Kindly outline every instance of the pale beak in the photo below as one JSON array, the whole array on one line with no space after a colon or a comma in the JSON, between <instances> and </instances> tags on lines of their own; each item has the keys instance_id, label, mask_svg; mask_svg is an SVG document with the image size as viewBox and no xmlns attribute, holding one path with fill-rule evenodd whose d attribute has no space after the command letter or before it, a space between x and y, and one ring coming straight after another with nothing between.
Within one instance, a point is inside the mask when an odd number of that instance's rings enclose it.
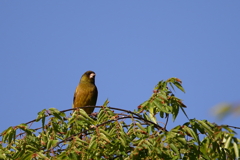
<instances>
[{"instance_id":1,"label":"pale beak","mask_svg":"<svg viewBox=\"0 0 240 160\"><path fill-rule=\"evenodd\" d=\"M91 78L95 77L95 74L93 73L91 73L89 77Z\"/></svg>"}]
</instances>

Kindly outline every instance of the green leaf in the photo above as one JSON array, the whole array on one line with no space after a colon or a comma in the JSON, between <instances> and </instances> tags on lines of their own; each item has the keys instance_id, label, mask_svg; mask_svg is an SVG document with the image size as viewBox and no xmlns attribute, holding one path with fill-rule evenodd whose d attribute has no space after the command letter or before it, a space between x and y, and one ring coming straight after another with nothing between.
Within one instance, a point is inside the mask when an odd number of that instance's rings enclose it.
<instances>
[{"instance_id":1,"label":"green leaf","mask_svg":"<svg viewBox=\"0 0 240 160\"><path fill-rule=\"evenodd\" d=\"M52 115L60 120L63 120L63 117L62 116L66 115L60 112L60 111L55 108L49 108L49 110Z\"/></svg>"},{"instance_id":2,"label":"green leaf","mask_svg":"<svg viewBox=\"0 0 240 160\"><path fill-rule=\"evenodd\" d=\"M189 118L186 113L184 109L181 107L180 107L187 119L189 120Z\"/></svg>"},{"instance_id":3,"label":"green leaf","mask_svg":"<svg viewBox=\"0 0 240 160\"><path fill-rule=\"evenodd\" d=\"M49 149L53 147L57 144L58 141L56 140L49 140L47 144L47 149Z\"/></svg>"},{"instance_id":4,"label":"green leaf","mask_svg":"<svg viewBox=\"0 0 240 160\"><path fill-rule=\"evenodd\" d=\"M38 117L36 118L36 122L37 122L44 117L46 117L45 113L46 111L46 109L43 110L39 112L38 113Z\"/></svg>"},{"instance_id":5,"label":"green leaf","mask_svg":"<svg viewBox=\"0 0 240 160\"><path fill-rule=\"evenodd\" d=\"M110 143L110 141L104 133L100 133L101 138Z\"/></svg>"},{"instance_id":6,"label":"green leaf","mask_svg":"<svg viewBox=\"0 0 240 160\"><path fill-rule=\"evenodd\" d=\"M155 116L151 113L149 113L149 117L153 123L157 124L157 121Z\"/></svg>"},{"instance_id":7,"label":"green leaf","mask_svg":"<svg viewBox=\"0 0 240 160\"><path fill-rule=\"evenodd\" d=\"M136 125L142 130L146 132L146 130L140 123L136 122Z\"/></svg>"},{"instance_id":8,"label":"green leaf","mask_svg":"<svg viewBox=\"0 0 240 160\"><path fill-rule=\"evenodd\" d=\"M90 124L95 124L95 121L91 118L89 116L83 109L80 109L80 119L81 117L84 118L80 120L85 121Z\"/></svg>"},{"instance_id":9,"label":"green leaf","mask_svg":"<svg viewBox=\"0 0 240 160\"><path fill-rule=\"evenodd\" d=\"M239 158L239 148L236 142L233 142L233 146L236 159L237 158Z\"/></svg>"},{"instance_id":10,"label":"green leaf","mask_svg":"<svg viewBox=\"0 0 240 160\"><path fill-rule=\"evenodd\" d=\"M156 97L152 102L151 104L153 104L149 106L152 106L149 110L157 107L160 108L162 107L162 105L159 100L160 99ZM152 112L151 112L151 113L155 114Z\"/></svg>"},{"instance_id":11,"label":"green leaf","mask_svg":"<svg viewBox=\"0 0 240 160\"><path fill-rule=\"evenodd\" d=\"M173 121L175 121L178 115L179 111L179 106L175 105L172 107L172 108Z\"/></svg>"},{"instance_id":12,"label":"green leaf","mask_svg":"<svg viewBox=\"0 0 240 160\"><path fill-rule=\"evenodd\" d=\"M174 85L183 92L185 93L185 91L181 84L178 82L173 82Z\"/></svg>"},{"instance_id":13,"label":"green leaf","mask_svg":"<svg viewBox=\"0 0 240 160\"><path fill-rule=\"evenodd\" d=\"M170 82L169 84L174 91L175 91L173 84L173 83Z\"/></svg>"},{"instance_id":14,"label":"green leaf","mask_svg":"<svg viewBox=\"0 0 240 160\"><path fill-rule=\"evenodd\" d=\"M37 153L40 159L41 158L47 159L47 157L43 154L39 152Z\"/></svg>"},{"instance_id":15,"label":"green leaf","mask_svg":"<svg viewBox=\"0 0 240 160\"><path fill-rule=\"evenodd\" d=\"M88 150L92 150L95 149L97 145L96 140L96 136L94 134L92 137L88 148L90 149Z\"/></svg>"},{"instance_id":16,"label":"green leaf","mask_svg":"<svg viewBox=\"0 0 240 160\"><path fill-rule=\"evenodd\" d=\"M13 155L12 159L13 157L13 159L22 158L25 152L25 146L26 145L22 146L21 150L14 155Z\"/></svg>"},{"instance_id":17,"label":"green leaf","mask_svg":"<svg viewBox=\"0 0 240 160\"><path fill-rule=\"evenodd\" d=\"M78 160L78 158L76 154L77 153L71 153L68 155L69 159L74 160Z\"/></svg>"},{"instance_id":18,"label":"green leaf","mask_svg":"<svg viewBox=\"0 0 240 160\"><path fill-rule=\"evenodd\" d=\"M178 148L172 143L171 142L170 146L173 151L178 154L179 154Z\"/></svg>"},{"instance_id":19,"label":"green leaf","mask_svg":"<svg viewBox=\"0 0 240 160\"><path fill-rule=\"evenodd\" d=\"M32 160L32 157L34 153L27 153L27 155L26 153L24 157L21 157L21 160Z\"/></svg>"},{"instance_id":20,"label":"green leaf","mask_svg":"<svg viewBox=\"0 0 240 160\"><path fill-rule=\"evenodd\" d=\"M0 159L4 159L2 160L6 159L6 158L5 154L0 153Z\"/></svg>"},{"instance_id":21,"label":"green leaf","mask_svg":"<svg viewBox=\"0 0 240 160\"><path fill-rule=\"evenodd\" d=\"M221 127L222 127L230 133L232 133L236 134L237 133L226 125L221 125Z\"/></svg>"},{"instance_id":22,"label":"green leaf","mask_svg":"<svg viewBox=\"0 0 240 160\"><path fill-rule=\"evenodd\" d=\"M44 117L46 116L42 117L42 128L44 128L45 124L46 117Z\"/></svg>"},{"instance_id":23,"label":"green leaf","mask_svg":"<svg viewBox=\"0 0 240 160\"><path fill-rule=\"evenodd\" d=\"M227 148L228 150L231 140L233 139L231 138L233 137L229 136L226 141L224 147L225 148Z\"/></svg>"},{"instance_id":24,"label":"green leaf","mask_svg":"<svg viewBox=\"0 0 240 160\"><path fill-rule=\"evenodd\" d=\"M164 118L164 112L160 111L159 116L162 118Z\"/></svg>"},{"instance_id":25,"label":"green leaf","mask_svg":"<svg viewBox=\"0 0 240 160\"><path fill-rule=\"evenodd\" d=\"M126 144L125 138L124 140L122 137L120 137L118 138L123 146L123 147L127 147Z\"/></svg>"},{"instance_id":26,"label":"green leaf","mask_svg":"<svg viewBox=\"0 0 240 160\"><path fill-rule=\"evenodd\" d=\"M147 126L147 131L149 135L152 131L152 127L151 126Z\"/></svg>"},{"instance_id":27,"label":"green leaf","mask_svg":"<svg viewBox=\"0 0 240 160\"><path fill-rule=\"evenodd\" d=\"M60 111L55 108L49 108L50 114L56 113L60 113Z\"/></svg>"},{"instance_id":28,"label":"green leaf","mask_svg":"<svg viewBox=\"0 0 240 160\"><path fill-rule=\"evenodd\" d=\"M212 129L208 126L208 124L203 121L199 120L197 120L198 123L202 125L206 132L210 134L211 136L213 133Z\"/></svg>"},{"instance_id":29,"label":"green leaf","mask_svg":"<svg viewBox=\"0 0 240 160\"><path fill-rule=\"evenodd\" d=\"M149 101L148 100L146 101L139 105L142 107L144 107L148 105Z\"/></svg>"},{"instance_id":30,"label":"green leaf","mask_svg":"<svg viewBox=\"0 0 240 160\"><path fill-rule=\"evenodd\" d=\"M13 139L15 132L14 134L14 130L13 128L9 134L8 138L8 142L11 143Z\"/></svg>"},{"instance_id":31,"label":"green leaf","mask_svg":"<svg viewBox=\"0 0 240 160\"><path fill-rule=\"evenodd\" d=\"M160 101L165 100L167 100L168 97L167 96L166 92L165 92L161 90L160 90L155 98L156 98Z\"/></svg>"},{"instance_id":32,"label":"green leaf","mask_svg":"<svg viewBox=\"0 0 240 160\"><path fill-rule=\"evenodd\" d=\"M189 134L190 134L195 141L196 142L199 144L200 144L200 140L199 139L198 134L191 129L186 126L184 126L183 130L187 131L185 132Z\"/></svg>"},{"instance_id":33,"label":"green leaf","mask_svg":"<svg viewBox=\"0 0 240 160\"><path fill-rule=\"evenodd\" d=\"M185 93L185 91L181 84L181 80L177 78L173 77L171 78L170 78L167 80L165 81L168 82L173 89L175 88L170 84L172 83L179 89L183 92Z\"/></svg>"},{"instance_id":34,"label":"green leaf","mask_svg":"<svg viewBox=\"0 0 240 160\"><path fill-rule=\"evenodd\" d=\"M104 120L107 116L105 113L106 112L102 109L100 109L99 113L97 117L97 118L99 122L103 122Z\"/></svg>"},{"instance_id":35,"label":"green leaf","mask_svg":"<svg viewBox=\"0 0 240 160\"><path fill-rule=\"evenodd\" d=\"M143 117L149 121L151 121L151 120L147 114L145 113L144 112Z\"/></svg>"},{"instance_id":36,"label":"green leaf","mask_svg":"<svg viewBox=\"0 0 240 160\"><path fill-rule=\"evenodd\" d=\"M108 102L109 103L108 99L104 102L103 107L107 107Z\"/></svg>"}]
</instances>

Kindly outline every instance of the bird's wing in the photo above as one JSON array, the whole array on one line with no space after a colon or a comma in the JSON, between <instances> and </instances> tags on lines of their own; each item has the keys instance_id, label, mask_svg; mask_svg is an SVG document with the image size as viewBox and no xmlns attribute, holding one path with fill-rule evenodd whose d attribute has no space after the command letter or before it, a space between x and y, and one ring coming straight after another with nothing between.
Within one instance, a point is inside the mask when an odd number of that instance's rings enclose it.
<instances>
[{"instance_id":1,"label":"bird's wing","mask_svg":"<svg viewBox=\"0 0 240 160\"><path fill-rule=\"evenodd\" d=\"M97 88L94 86L86 86L85 84L82 84L78 85L74 94L73 101L73 108L77 107L81 107L91 105L96 105L97 96L98 92L97 94ZM84 109L88 114L92 113L94 108L86 108Z\"/></svg>"},{"instance_id":2,"label":"bird's wing","mask_svg":"<svg viewBox=\"0 0 240 160\"><path fill-rule=\"evenodd\" d=\"M73 104L74 104L76 97L76 91L75 91L73 99Z\"/></svg>"},{"instance_id":3,"label":"bird's wing","mask_svg":"<svg viewBox=\"0 0 240 160\"><path fill-rule=\"evenodd\" d=\"M88 93L80 84L78 87L77 85L76 91L75 91L73 100L74 108L75 106L80 107L85 106L86 98L88 97Z\"/></svg>"}]
</instances>

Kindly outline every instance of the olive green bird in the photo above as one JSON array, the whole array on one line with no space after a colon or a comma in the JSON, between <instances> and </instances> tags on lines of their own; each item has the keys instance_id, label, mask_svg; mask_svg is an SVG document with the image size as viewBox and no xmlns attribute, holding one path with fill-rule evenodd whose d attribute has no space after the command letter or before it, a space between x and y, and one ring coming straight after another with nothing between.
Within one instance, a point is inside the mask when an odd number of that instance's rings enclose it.
<instances>
[{"instance_id":1,"label":"olive green bird","mask_svg":"<svg viewBox=\"0 0 240 160\"><path fill-rule=\"evenodd\" d=\"M83 74L77 87L76 88L73 99L73 108L79 107L90 106L95 106L97 101L98 93L97 86L96 88L95 81L95 72L91 71L88 71ZM91 114L93 112L94 108L83 108L83 109L87 114Z\"/></svg>"}]
</instances>

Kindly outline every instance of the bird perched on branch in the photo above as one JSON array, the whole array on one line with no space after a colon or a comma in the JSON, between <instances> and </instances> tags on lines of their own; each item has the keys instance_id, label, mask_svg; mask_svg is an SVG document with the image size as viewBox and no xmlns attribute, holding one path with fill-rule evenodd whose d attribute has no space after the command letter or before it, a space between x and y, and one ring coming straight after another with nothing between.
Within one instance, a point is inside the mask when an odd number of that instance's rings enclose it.
<instances>
[{"instance_id":1,"label":"bird perched on branch","mask_svg":"<svg viewBox=\"0 0 240 160\"><path fill-rule=\"evenodd\" d=\"M98 92L97 88L95 84L95 72L91 71L88 71L83 74L77 87L76 88L73 99L73 108L79 107L90 106L95 106L97 101ZM93 112L94 108L83 108L83 109L87 114L91 114Z\"/></svg>"}]
</instances>

